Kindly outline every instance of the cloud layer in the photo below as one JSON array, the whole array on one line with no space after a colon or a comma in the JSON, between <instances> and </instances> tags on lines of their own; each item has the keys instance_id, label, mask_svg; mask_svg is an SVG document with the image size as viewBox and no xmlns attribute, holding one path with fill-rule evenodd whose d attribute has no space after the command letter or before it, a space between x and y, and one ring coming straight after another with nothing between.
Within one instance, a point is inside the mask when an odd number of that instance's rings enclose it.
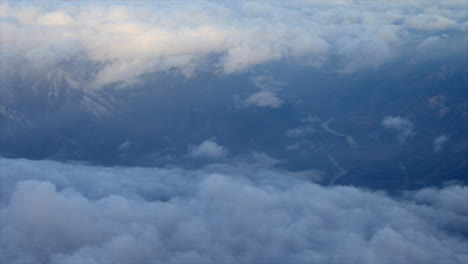
<instances>
[{"instance_id":1,"label":"cloud layer","mask_svg":"<svg viewBox=\"0 0 468 264\"><path fill-rule=\"evenodd\" d=\"M253 164L217 164L194 171L176 169L99 167L43 161L0 159L2 234L0 238L4 261L11 263L279 263L464 263L468 260L467 247L468 224L467 209L468 189L459 185L439 189L426 189L409 193L397 200L380 193L361 190L353 187L324 187L305 180L291 173Z\"/></svg>"},{"instance_id":2,"label":"cloud layer","mask_svg":"<svg viewBox=\"0 0 468 264\"><path fill-rule=\"evenodd\" d=\"M136 2L130 6L119 2L94 3L88 2L76 3L54 2L2 2L0 20L2 31L1 45L2 61L19 60L37 67L53 66L66 62L82 63L93 68L87 77L90 86L97 87L118 82L125 84L135 83L142 74L177 68L187 75L206 70L227 74L243 72L257 66L272 62L283 61L319 67L331 62L334 71L351 72L368 67L378 66L396 57L408 43L419 43L428 38L438 38L442 33L459 34L465 30L468 19L465 1L452 1L448 4L437 1L398 1L385 3L368 1L345 1L341 2L309 1L288 3L264 2L217 3L213 2Z\"/></svg>"}]
</instances>

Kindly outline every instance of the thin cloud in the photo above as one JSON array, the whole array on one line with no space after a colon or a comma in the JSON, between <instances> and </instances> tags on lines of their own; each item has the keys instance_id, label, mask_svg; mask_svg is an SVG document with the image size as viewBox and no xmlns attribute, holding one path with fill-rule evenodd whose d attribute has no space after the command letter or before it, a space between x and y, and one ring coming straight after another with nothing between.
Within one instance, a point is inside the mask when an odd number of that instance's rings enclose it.
<instances>
[{"instance_id":1,"label":"thin cloud","mask_svg":"<svg viewBox=\"0 0 468 264\"><path fill-rule=\"evenodd\" d=\"M433 152L436 153L436 154L441 152L443 148L444 145L448 140L449 139L447 135L443 134L439 136L435 138L434 137L433 146Z\"/></svg>"}]
</instances>

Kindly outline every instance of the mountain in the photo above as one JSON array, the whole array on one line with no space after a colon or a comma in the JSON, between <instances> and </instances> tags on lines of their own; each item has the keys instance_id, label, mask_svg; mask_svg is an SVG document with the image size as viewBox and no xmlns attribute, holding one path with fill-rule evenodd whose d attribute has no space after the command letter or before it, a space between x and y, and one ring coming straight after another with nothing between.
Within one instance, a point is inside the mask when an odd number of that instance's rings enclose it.
<instances>
[{"instance_id":1,"label":"mountain","mask_svg":"<svg viewBox=\"0 0 468 264\"><path fill-rule=\"evenodd\" d=\"M188 154L190 147L212 138L227 149L231 158L241 157L253 152L264 153L282 162L277 165L295 171L318 170L324 172L323 184L347 184L390 190L442 184L448 181L468 181L465 173L468 168L468 96L465 91L468 80L467 62L463 58L452 57L421 62L400 61L352 74L343 74L292 65L289 69L270 67L268 77L252 77L253 72L230 76L219 76L207 73L187 78L175 70L144 76L133 86L120 89L118 85L97 89L89 88L90 76L61 68L46 72L29 70L14 72L2 77L2 98L0 106L2 154L6 156L34 158L38 159L81 160L98 164L115 165L119 164L147 166L176 164L180 166L199 166L213 161L192 159ZM242 104L243 100L265 88L282 101L280 107ZM385 119L396 123L386 126ZM266 82L259 85L258 80Z\"/></svg>"},{"instance_id":2,"label":"mountain","mask_svg":"<svg viewBox=\"0 0 468 264\"><path fill-rule=\"evenodd\" d=\"M79 137L68 135L64 131L79 124L83 124L93 130L105 125L108 119L112 117L123 103L105 91L91 89L86 86L86 82L61 68L57 68L47 72L27 68L21 71L2 72L0 92L0 115L2 151L8 155L14 155L18 153L25 152L37 158L44 155L51 155L55 152L66 152L65 148L77 148L82 150ZM46 148L44 154L39 154L39 149ZM77 150L69 152L73 155Z\"/></svg>"}]
</instances>

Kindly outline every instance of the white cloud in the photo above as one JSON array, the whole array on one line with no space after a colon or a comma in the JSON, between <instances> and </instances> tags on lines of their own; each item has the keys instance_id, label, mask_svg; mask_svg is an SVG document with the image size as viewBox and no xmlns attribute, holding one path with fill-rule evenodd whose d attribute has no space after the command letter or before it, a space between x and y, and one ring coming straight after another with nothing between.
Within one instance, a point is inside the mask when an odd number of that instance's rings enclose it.
<instances>
[{"instance_id":1,"label":"white cloud","mask_svg":"<svg viewBox=\"0 0 468 264\"><path fill-rule=\"evenodd\" d=\"M439 36L432 36L425 39L420 43L418 44L418 48L423 49L429 49L434 46L435 46L440 43L441 39L441 37Z\"/></svg>"},{"instance_id":2,"label":"white cloud","mask_svg":"<svg viewBox=\"0 0 468 264\"><path fill-rule=\"evenodd\" d=\"M371 66L373 67L381 65L392 57L392 49L388 41L382 40L384 39L375 38L374 33L369 32L365 32L359 37L351 36L342 38L337 42L338 52L343 59L344 57L344 65L339 72L346 73L354 72L363 67L367 67Z\"/></svg>"},{"instance_id":3,"label":"white cloud","mask_svg":"<svg viewBox=\"0 0 468 264\"><path fill-rule=\"evenodd\" d=\"M179 169L137 168L110 168L44 161L0 159L1 173L0 202L2 233L0 240L3 260L8 263L262 263L280 262L291 263L466 263L468 242L466 238L468 222L466 202L468 197L468 188L460 186L415 191L397 199L393 199L381 193L361 190L353 187L324 187L296 177L290 173L266 167L221 164L192 171Z\"/></svg>"},{"instance_id":4,"label":"white cloud","mask_svg":"<svg viewBox=\"0 0 468 264\"><path fill-rule=\"evenodd\" d=\"M256 76L249 79L253 82L256 87L262 90L267 91L277 91L282 89L286 84L285 82L276 80L271 76L266 75L259 75L261 76Z\"/></svg>"},{"instance_id":5,"label":"white cloud","mask_svg":"<svg viewBox=\"0 0 468 264\"><path fill-rule=\"evenodd\" d=\"M414 133L413 131L414 127L413 123L407 119L398 116L392 117L394 116L388 116L390 117L385 117L382 121L382 125L386 128L395 131L397 134L398 140L400 144L403 144L406 140L407 138L411 137Z\"/></svg>"},{"instance_id":6,"label":"white cloud","mask_svg":"<svg viewBox=\"0 0 468 264\"><path fill-rule=\"evenodd\" d=\"M444 145L448 140L449 139L447 135L443 134L439 136L435 138L434 137L433 146L433 151L434 153L438 153L442 151Z\"/></svg>"},{"instance_id":7,"label":"white cloud","mask_svg":"<svg viewBox=\"0 0 468 264\"><path fill-rule=\"evenodd\" d=\"M70 24L73 22L73 18L68 14L64 12L56 11L57 12L52 12L46 13L37 18L37 23L38 25L49 26L65 26Z\"/></svg>"},{"instance_id":8,"label":"white cloud","mask_svg":"<svg viewBox=\"0 0 468 264\"><path fill-rule=\"evenodd\" d=\"M227 157L228 151L226 148L211 140L204 140L200 145L196 146L192 146L189 148L189 152L190 156L197 158L201 158L217 160L220 159Z\"/></svg>"},{"instance_id":9,"label":"white cloud","mask_svg":"<svg viewBox=\"0 0 468 264\"><path fill-rule=\"evenodd\" d=\"M410 28L420 30L445 30L457 27L458 25L456 21L436 14L428 15L430 14L419 14L408 19L406 23Z\"/></svg>"},{"instance_id":10,"label":"white cloud","mask_svg":"<svg viewBox=\"0 0 468 264\"><path fill-rule=\"evenodd\" d=\"M236 96L235 99L236 103L240 106L255 106L259 107L280 108L285 102L276 94L280 91L287 85L285 82L276 80L271 76L265 75L261 75L259 76L255 76L250 79L257 88L262 91L249 95L246 99L241 99Z\"/></svg>"},{"instance_id":11,"label":"white cloud","mask_svg":"<svg viewBox=\"0 0 468 264\"><path fill-rule=\"evenodd\" d=\"M246 98L244 102L246 106L254 106L263 107L276 108L280 108L284 103L285 102L274 93L269 91L261 91L256 93L255 93Z\"/></svg>"},{"instance_id":12,"label":"white cloud","mask_svg":"<svg viewBox=\"0 0 468 264\"><path fill-rule=\"evenodd\" d=\"M132 84L143 74L176 68L189 75L201 69L227 74L239 73L270 62L284 61L320 67L334 58L339 62L331 68L343 72L353 72L363 68L378 66L394 58L404 43L420 41L421 33L411 33L410 29L426 31L426 39L433 33L439 36L442 30L461 30L468 17L458 10L466 6L461 2L451 5L440 5L432 10L435 2L429 1L415 3L397 2L375 4L368 1L349 1L344 10L341 5L320 2L298 3L260 2L219 3L213 2L166 2L162 3L142 2L135 4L83 2L79 5L63 2L53 4L42 2L1 3L1 49L3 54L13 54L29 60L29 64L49 67L71 58L78 58L92 62L96 73L89 77L89 86L98 87L114 83ZM64 52L55 54L56 49ZM43 66L45 57L48 63Z\"/></svg>"}]
</instances>

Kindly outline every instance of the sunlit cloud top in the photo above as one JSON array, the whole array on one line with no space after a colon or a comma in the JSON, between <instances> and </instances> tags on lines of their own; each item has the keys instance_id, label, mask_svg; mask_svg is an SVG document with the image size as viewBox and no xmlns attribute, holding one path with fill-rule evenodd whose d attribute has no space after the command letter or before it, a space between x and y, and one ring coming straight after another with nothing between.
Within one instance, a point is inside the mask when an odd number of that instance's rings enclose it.
<instances>
[{"instance_id":1,"label":"sunlit cloud top","mask_svg":"<svg viewBox=\"0 0 468 264\"><path fill-rule=\"evenodd\" d=\"M15 58L37 67L50 67L62 62L78 61L97 65L90 78L89 85L97 87L118 82L132 83L143 74L177 68L188 77L199 71L210 71L220 74L232 74L245 72L254 67L277 61L284 61L317 67L332 64L332 70L348 73L372 66L378 66L395 58L408 43L421 43L430 38L466 34L468 27L468 17L465 1L434 2L430 1L397 1L393 2L353 1L340 1L336 2L312 1L286 3L264 2L217 3L213 2L107 2L103 3L81 2L1 2L1 48L4 62Z\"/></svg>"}]
</instances>

